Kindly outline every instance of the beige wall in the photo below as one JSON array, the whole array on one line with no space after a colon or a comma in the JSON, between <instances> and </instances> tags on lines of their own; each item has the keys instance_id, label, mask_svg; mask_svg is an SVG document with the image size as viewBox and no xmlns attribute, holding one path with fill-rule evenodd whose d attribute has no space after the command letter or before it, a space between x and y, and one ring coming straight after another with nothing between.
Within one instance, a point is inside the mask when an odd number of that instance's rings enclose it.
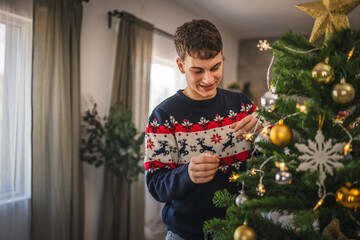
<instances>
[{"instance_id":1,"label":"beige wall","mask_svg":"<svg viewBox=\"0 0 360 240\"><path fill-rule=\"evenodd\" d=\"M260 39L246 39L244 40L239 40L238 55L238 66L237 70L238 82L242 88L244 83L251 82L250 91L254 97L252 100L259 106L260 102L260 98L267 90L267 82L266 84L267 70L271 61L272 55L270 51L261 51L256 47ZM276 38L267 39L271 46L275 42Z\"/></svg>"}]
</instances>

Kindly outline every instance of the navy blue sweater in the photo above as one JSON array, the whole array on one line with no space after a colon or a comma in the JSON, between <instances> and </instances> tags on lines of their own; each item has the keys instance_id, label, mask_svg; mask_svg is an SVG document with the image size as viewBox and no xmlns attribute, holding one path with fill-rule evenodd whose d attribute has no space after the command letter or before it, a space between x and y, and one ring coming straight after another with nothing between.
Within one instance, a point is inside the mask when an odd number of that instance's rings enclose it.
<instances>
[{"instance_id":1,"label":"navy blue sweater","mask_svg":"<svg viewBox=\"0 0 360 240\"><path fill-rule=\"evenodd\" d=\"M216 217L224 218L226 208L218 208L213 205L212 200L217 190L226 189L235 194L240 190L235 183L228 182L232 171L246 170L246 162L251 152L251 143L245 140L237 139L230 125L250 114L256 115L255 111L256 107L247 96L239 92L225 90L217 88L217 95L213 99L199 101L193 100L185 96L181 90L155 108L150 116L146 131L146 150L145 155L146 183L149 191L156 200L166 203L162 212L162 218L168 229L185 239L204 239L203 228L204 221ZM218 169L213 180L207 183L196 184L191 181L188 172L188 167L191 157L199 155L204 152L212 152L219 156L220 161Z\"/></svg>"}]
</instances>

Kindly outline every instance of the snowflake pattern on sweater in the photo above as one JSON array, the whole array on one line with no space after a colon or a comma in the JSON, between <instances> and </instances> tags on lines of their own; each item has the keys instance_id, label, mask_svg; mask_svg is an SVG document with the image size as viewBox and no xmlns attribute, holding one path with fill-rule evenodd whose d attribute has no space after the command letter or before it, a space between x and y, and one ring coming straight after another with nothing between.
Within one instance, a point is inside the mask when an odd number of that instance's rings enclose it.
<instances>
[{"instance_id":1,"label":"snowflake pattern on sweater","mask_svg":"<svg viewBox=\"0 0 360 240\"><path fill-rule=\"evenodd\" d=\"M235 138L234 130L230 128L230 125L241 120L246 116L250 114L256 117L256 107L246 96L241 93L230 92L234 97L241 98L243 101L236 103L220 98L216 100L217 102L210 110L205 112L202 106L194 104L192 107L191 100L184 105L190 104L183 109L187 111L182 112L181 103L178 99L182 92L178 92L178 94L161 104L155 109L150 117L146 130L146 141L145 161L144 165L146 170L152 172L162 168L173 169L188 163L193 156L197 156L204 152L211 152L218 155L220 160L218 168L225 173L231 165L237 169L239 169L241 163L249 158L252 146L251 142L241 139ZM231 91L223 90L219 90L227 93Z\"/></svg>"}]
</instances>

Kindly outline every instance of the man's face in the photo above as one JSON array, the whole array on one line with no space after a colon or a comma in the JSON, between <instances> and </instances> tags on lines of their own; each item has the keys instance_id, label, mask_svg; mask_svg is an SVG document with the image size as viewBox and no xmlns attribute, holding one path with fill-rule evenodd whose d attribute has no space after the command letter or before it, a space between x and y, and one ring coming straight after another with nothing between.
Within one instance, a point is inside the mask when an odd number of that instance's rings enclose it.
<instances>
[{"instance_id":1,"label":"man's face","mask_svg":"<svg viewBox=\"0 0 360 240\"><path fill-rule=\"evenodd\" d=\"M192 57L187 54L186 55L183 62L179 57L177 60L178 67L181 73L185 74L187 85L186 89L184 90L184 94L192 99L197 100L204 100L214 98L217 92L217 88L222 78L223 66L223 55L221 51L218 55L213 58L209 59L203 59Z\"/></svg>"}]
</instances>

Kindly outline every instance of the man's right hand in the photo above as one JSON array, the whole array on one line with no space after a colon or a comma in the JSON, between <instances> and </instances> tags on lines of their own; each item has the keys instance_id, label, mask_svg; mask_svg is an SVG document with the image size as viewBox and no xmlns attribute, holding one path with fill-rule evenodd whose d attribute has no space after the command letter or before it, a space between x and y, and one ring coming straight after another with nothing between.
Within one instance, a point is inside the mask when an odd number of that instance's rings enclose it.
<instances>
[{"instance_id":1,"label":"man's right hand","mask_svg":"<svg viewBox=\"0 0 360 240\"><path fill-rule=\"evenodd\" d=\"M219 158L218 156L211 153L202 153L201 155L195 156L191 158L190 163L188 167L188 173L192 182L197 183L206 183L212 180L218 168L219 164Z\"/></svg>"}]
</instances>

